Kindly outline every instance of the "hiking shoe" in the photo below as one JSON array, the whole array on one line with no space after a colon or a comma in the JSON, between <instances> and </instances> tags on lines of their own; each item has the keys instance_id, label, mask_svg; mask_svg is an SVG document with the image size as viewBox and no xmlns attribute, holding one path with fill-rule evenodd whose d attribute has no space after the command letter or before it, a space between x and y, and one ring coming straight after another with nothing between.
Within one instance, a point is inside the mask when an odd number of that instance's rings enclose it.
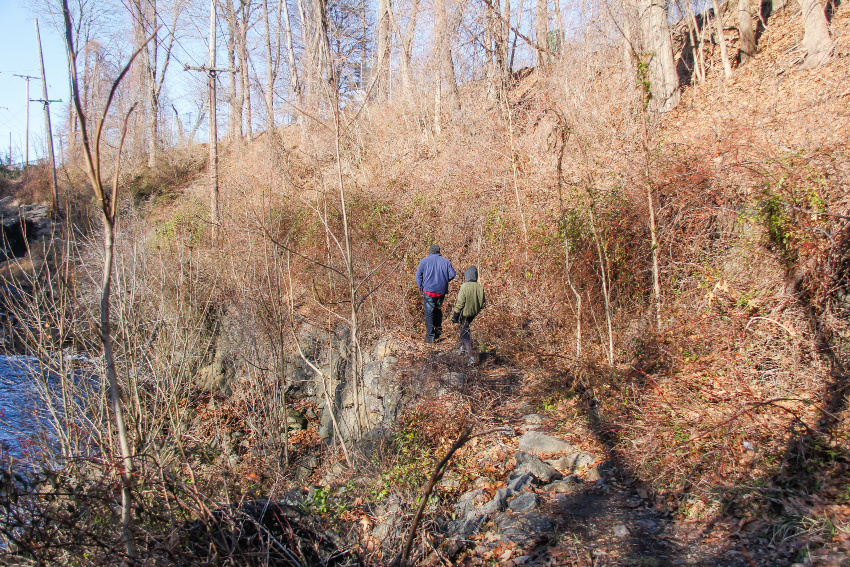
<instances>
[{"instance_id":1,"label":"hiking shoe","mask_svg":"<svg viewBox=\"0 0 850 567\"><path fill-rule=\"evenodd\" d=\"M467 364L469 366L473 366L476 364L476 360L474 356L470 356Z\"/></svg>"},{"instance_id":2,"label":"hiking shoe","mask_svg":"<svg viewBox=\"0 0 850 567\"><path fill-rule=\"evenodd\" d=\"M425 337L427 338L423 341L427 344L433 344L435 343L435 339L431 337Z\"/></svg>"},{"instance_id":3,"label":"hiking shoe","mask_svg":"<svg viewBox=\"0 0 850 567\"><path fill-rule=\"evenodd\" d=\"M462 355L466 354L465 353L465 348L462 346L460 346L457 352L457 354Z\"/></svg>"}]
</instances>

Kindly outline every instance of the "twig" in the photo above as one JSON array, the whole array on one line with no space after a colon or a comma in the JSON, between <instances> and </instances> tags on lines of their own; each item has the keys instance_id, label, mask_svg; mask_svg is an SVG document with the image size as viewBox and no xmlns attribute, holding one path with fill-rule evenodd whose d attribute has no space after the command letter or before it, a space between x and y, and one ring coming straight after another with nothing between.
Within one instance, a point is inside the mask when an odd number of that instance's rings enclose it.
<instances>
[{"instance_id":1,"label":"twig","mask_svg":"<svg viewBox=\"0 0 850 567\"><path fill-rule=\"evenodd\" d=\"M742 333L742 339L752 322L756 320L763 320L771 322L785 330L791 337L795 337L795 333L787 327L781 323L771 318L762 316L756 316L750 318Z\"/></svg>"},{"instance_id":2,"label":"twig","mask_svg":"<svg viewBox=\"0 0 850 567\"><path fill-rule=\"evenodd\" d=\"M445 472L446 467L456 451L473 438L489 434L498 431L512 431L512 429L507 427L494 428L486 431L475 434L471 434L473 426L469 424L449 450L445 456L437 465L426 487L421 500L420 505L413 519L406 541L404 549L401 554L396 557L391 564L391 567L406 567L409 556L418 526L429 498L435 486L442 478Z\"/></svg>"}]
</instances>

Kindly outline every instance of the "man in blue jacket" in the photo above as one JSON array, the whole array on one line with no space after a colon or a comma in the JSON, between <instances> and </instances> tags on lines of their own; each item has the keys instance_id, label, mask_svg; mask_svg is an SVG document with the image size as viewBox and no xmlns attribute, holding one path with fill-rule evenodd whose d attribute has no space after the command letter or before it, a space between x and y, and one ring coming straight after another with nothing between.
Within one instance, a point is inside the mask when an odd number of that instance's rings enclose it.
<instances>
[{"instance_id":1,"label":"man in blue jacket","mask_svg":"<svg viewBox=\"0 0 850 567\"><path fill-rule=\"evenodd\" d=\"M416 272L416 283L423 295L423 301L427 334L425 343L433 343L440 337L442 330L442 305L448 290L448 282L454 279L456 275L450 261L441 255L439 245L433 243L429 249L429 255L420 262Z\"/></svg>"}]
</instances>

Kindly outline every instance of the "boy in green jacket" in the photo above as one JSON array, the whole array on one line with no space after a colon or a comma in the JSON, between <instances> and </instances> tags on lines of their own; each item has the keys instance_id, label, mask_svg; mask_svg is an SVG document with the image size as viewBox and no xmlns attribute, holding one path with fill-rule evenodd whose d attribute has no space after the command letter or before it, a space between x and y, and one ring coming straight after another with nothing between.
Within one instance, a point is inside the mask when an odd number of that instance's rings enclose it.
<instances>
[{"instance_id":1,"label":"boy in green jacket","mask_svg":"<svg viewBox=\"0 0 850 567\"><path fill-rule=\"evenodd\" d=\"M483 286L478 283L478 271L475 266L471 266L464 273L465 282L460 288L453 310L452 322L460 324L460 330L461 354L465 351L469 359L468 364L474 366L475 362L470 331L470 323L486 305L486 300Z\"/></svg>"}]
</instances>

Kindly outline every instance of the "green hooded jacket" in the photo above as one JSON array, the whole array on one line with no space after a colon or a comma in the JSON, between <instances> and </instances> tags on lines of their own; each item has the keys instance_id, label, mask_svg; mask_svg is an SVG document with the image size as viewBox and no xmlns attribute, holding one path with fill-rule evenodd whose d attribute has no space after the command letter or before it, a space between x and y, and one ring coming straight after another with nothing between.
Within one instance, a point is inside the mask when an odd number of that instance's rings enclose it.
<instances>
[{"instance_id":1,"label":"green hooded jacket","mask_svg":"<svg viewBox=\"0 0 850 567\"><path fill-rule=\"evenodd\" d=\"M460 314L466 318L471 319L478 315L479 312L486 307L486 301L484 289L477 281L478 277L478 272L476 267L472 266L464 272L465 283L460 287L453 311Z\"/></svg>"}]
</instances>

